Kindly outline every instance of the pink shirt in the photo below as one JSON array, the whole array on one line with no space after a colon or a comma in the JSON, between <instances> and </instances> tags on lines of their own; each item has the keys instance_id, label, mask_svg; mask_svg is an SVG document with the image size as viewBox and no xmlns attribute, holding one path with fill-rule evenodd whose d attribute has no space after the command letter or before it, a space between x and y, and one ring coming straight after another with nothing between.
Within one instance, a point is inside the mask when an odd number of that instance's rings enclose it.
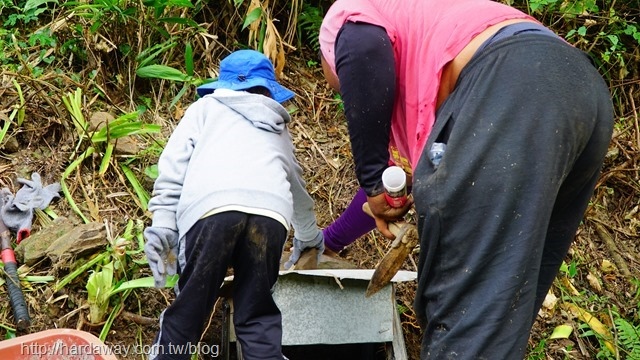
<instances>
[{"instance_id":1,"label":"pink shirt","mask_svg":"<svg viewBox=\"0 0 640 360\"><path fill-rule=\"evenodd\" d=\"M319 40L322 53L332 71L336 75L334 50L337 33L345 22L363 22L384 27L393 45L396 62L395 69L397 80L389 148L392 159L410 173L417 164L435 120L436 104L441 74L444 66L456 56L474 37L490 26L508 19L534 19L518 10L503 4L487 0L338 0L329 9L322 23Z\"/></svg>"}]
</instances>

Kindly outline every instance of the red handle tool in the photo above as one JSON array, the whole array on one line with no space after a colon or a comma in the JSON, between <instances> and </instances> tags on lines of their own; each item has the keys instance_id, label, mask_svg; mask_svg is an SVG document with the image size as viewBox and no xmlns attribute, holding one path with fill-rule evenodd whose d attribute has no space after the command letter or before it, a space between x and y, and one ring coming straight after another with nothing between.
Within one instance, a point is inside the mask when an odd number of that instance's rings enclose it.
<instances>
[{"instance_id":1,"label":"red handle tool","mask_svg":"<svg viewBox=\"0 0 640 360\"><path fill-rule=\"evenodd\" d=\"M30 326L31 321L29 315L27 306L20 285L20 281L17 272L17 264L11 242L10 232L0 217L0 230L1 252L1 258L4 264L4 270L7 276L6 282L16 325L18 329L24 331Z\"/></svg>"}]
</instances>

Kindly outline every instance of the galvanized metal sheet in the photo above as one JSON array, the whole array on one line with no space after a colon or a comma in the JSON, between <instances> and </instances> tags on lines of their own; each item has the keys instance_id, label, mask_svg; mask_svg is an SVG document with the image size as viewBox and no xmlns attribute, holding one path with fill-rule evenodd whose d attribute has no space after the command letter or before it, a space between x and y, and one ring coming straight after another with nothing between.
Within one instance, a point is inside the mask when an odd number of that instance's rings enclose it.
<instances>
[{"instance_id":1,"label":"galvanized metal sheet","mask_svg":"<svg viewBox=\"0 0 640 360\"><path fill-rule=\"evenodd\" d=\"M372 277L375 270L371 269L316 269L312 270L302 270L280 271L280 276L292 273L296 273L306 275L331 277L341 279L357 279L369 281ZM401 270L390 280L393 282L403 282L416 280L417 276L417 272Z\"/></svg>"},{"instance_id":2,"label":"galvanized metal sheet","mask_svg":"<svg viewBox=\"0 0 640 360\"><path fill-rule=\"evenodd\" d=\"M273 298L282 312L283 332L282 346L298 345L329 344L377 343L399 341L403 344L401 327L396 326L394 331L394 321L398 321L396 310L394 282L415 280L416 272L399 271L390 284L375 294L367 298L365 294L368 283L374 270L347 269L316 270L282 271L274 288ZM235 342L235 334L231 328L231 340ZM227 277L224 282L232 282L234 277Z\"/></svg>"},{"instance_id":3,"label":"galvanized metal sheet","mask_svg":"<svg viewBox=\"0 0 640 360\"><path fill-rule=\"evenodd\" d=\"M387 286L378 293L368 298L364 297L368 281L348 278L341 279L323 276L313 276L293 273L280 276L275 288L274 298L282 312L283 320L283 345L338 344L378 342L393 341L393 311L396 311L392 285Z\"/></svg>"}]
</instances>

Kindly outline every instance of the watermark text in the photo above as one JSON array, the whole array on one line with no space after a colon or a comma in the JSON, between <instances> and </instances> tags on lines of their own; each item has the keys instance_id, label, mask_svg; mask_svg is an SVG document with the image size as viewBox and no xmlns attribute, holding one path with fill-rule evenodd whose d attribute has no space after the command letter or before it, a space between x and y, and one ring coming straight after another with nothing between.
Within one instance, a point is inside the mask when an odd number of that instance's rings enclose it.
<instances>
[{"instance_id":1,"label":"watermark text","mask_svg":"<svg viewBox=\"0 0 640 360\"><path fill-rule=\"evenodd\" d=\"M60 340L53 343L42 343L34 342L21 344L20 353L27 356L91 356L114 355L117 357L126 357L131 355L168 354L172 355L187 354L194 354L207 355L214 358L220 356L220 346L203 343L171 344L166 345L110 344L111 345L90 343L86 344L68 344Z\"/></svg>"}]
</instances>

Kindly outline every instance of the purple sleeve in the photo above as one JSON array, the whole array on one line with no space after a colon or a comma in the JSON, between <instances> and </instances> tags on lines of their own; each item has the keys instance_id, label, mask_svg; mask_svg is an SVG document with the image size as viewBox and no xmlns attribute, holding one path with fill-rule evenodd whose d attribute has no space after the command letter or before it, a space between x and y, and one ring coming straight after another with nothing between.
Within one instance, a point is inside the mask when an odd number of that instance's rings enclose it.
<instances>
[{"instance_id":1,"label":"purple sleeve","mask_svg":"<svg viewBox=\"0 0 640 360\"><path fill-rule=\"evenodd\" d=\"M389 158L388 150L395 89L395 63L393 50L389 37L383 28L369 24L348 22L341 29L335 46L336 62L336 69L340 84L340 91L344 106L355 165L356 175L360 185L370 197L383 192L381 177L388 164Z\"/></svg>"}]
</instances>

